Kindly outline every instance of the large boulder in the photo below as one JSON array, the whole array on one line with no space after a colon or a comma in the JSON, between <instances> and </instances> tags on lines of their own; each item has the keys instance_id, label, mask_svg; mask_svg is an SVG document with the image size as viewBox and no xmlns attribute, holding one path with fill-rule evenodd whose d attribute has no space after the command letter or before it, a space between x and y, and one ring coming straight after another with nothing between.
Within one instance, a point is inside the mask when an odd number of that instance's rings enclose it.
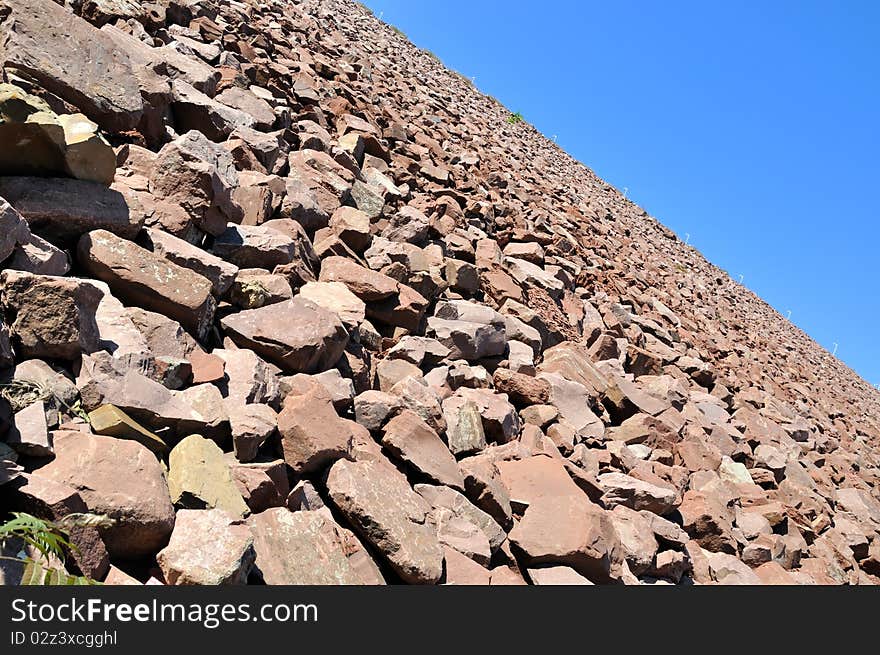
<instances>
[{"instance_id":1,"label":"large boulder","mask_svg":"<svg viewBox=\"0 0 880 655\"><path fill-rule=\"evenodd\" d=\"M132 239L136 237L143 225L143 212L134 212L122 194L97 182L63 178L23 177L0 177L0 193L26 220L33 233L51 242L65 246L72 243L83 234L91 230L107 230L123 238Z\"/></svg>"},{"instance_id":2,"label":"large boulder","mask_svg":"<svg viewBox=\"0 0 880 655\"><path fill-rule=\"evenodd\" d=\"M100 183L108 186L113 183L116 167L116 156L113 150L97 131L98 126L82 114L69 114L57 115L44 101L11 84L0 84L0 142L9 145L0 152L0 175L13 176L66 176Z\"/></svg>"},{"instance_id":3,"label":"large boulder","mask_svg":"<svg viewBox=\"0 0 880 655\"><path fill-rule=\"evenodd\" d=\"M352 422L339 417L326 390L318 384L305 393L288 396L277 420L284 460L296 474L306 474L320 471L338 459L347 455L351 447L355 429L360 428L366 434L365 429Z\"/></svg>"},{"instance_id":4,"label":"large boulder","mask_svg":"<svg viewBox=\"0 0 880 655\"><path fill-rule=\"evenodd\" d=\"M115 295L126 302L163 314L178 321L200 338L204 337L212 325L216 303L212 294L213 284L206 278L189 269L180 266L111 233L103 230L98 230L85 235L80 239L77 250L79 264L95 277L107 283Z\"/></svg>"},{"instance_id":5,"label":"large boulder","mask_svg":"<svg viewBox=\"0 0 880 655\"><path fill-rule=\"evenodd\" d=\"M171 452L169 458L168 486L171 500L180 507L191 509L221 509L236 517L240 518L248 514L249 510L235 484L229 467L223 456L223 451L213 442L197 435L190 435L177 444Z\"/></svg>"},{"instance_id":6,"label":"large boulder","mask_svg":"<svg viewBox=\"0 0 880 655\"><path fill-rule=\"evenodd\" d=\"M288 372L314 373L326 370L335 365L348 343L348 334L338 316L303 298L297 297L291 300L256 309L243 311L226 317L220 323L234 342L241 347L251 349Z\"/></svg>"},{"instance_id":7,"label":"large boulder","mask_svg":"<svg viewBox=\"0 0 880 655\"><path fill-rule=\"evenodd\" d=\"M0 307L11 320L9 328L14 346L20 357L78 360L83 353L92 353L99 349L99 331L95 316L102 297L101 290L82 279L44 276L9 270L0 273Z\"/></svg>"},{"instance_id":8,"label":"large boulder","mask_svg":"<svg viewBox=\"0 0 880 655\"><path fill-rule=\"evenodd\" d=\"M177 513L174 528L167 546L157 554L156 559L167 585L222 585L245 584L255 558L252 536L247 526L239 519L219 509L199 510L182 509Z\"/></svg>"},{"instance_id":9,"label":"large boulder","mask_svg":"<svg viewBox=\"0 0 880 655\"><path fill-rule=\"evenodd\" d=\"M54 440L55 460L38 470L40 476L69 485L78 491L90 512L106 515L115 520L113 527L101 528L103 539L111 556L123 559L152 555L166 543L174 525L175 515L162 465L147 448L133 441L73 432L59 432Z\"/></svg>"},{"instance_id":10,"label":"large boulder","mask_svg":"<svg viewBox=\"0 0 880 655\"><path fill-rule=\"evenodd\" d=\"M443 552L432 527L426 523L431 506L411 489L405 477L383 459L360 461L339 460L332 467L327 478L327 488L333 503L364 540L371 544L388 562L391 567L405 582L419 584L436 584L443 572Z\"/></svg>"},{"instance_id":11,"label":"large boulder","mask_svg":"<svg viewBox=\"0 0 880 655\"><path fill-rule=\"evenodd\" d=\"M106 131L121 132L135 128L143 115L144 103L134 64L126 51L105 34L50 0L3 0L0 4L1 27L4 37L0 42L0 66L9 71L17 70L38 81L43 88L77 107Z\"/></svg>"},{"instance_id":12,"label":"large boulder","mask_svg":"<svg viewBox=\"0 0 880 655\"><path fill-rule=\"evenodd\" d=\"M353 536L335 523L328 511L302 511L292 512L285 508L273 508L252 517L248 521L252 532L257 557L256 566L266 585L357 585L381 583L381 575L367 552Z\"/></svg>"}]
</instances>

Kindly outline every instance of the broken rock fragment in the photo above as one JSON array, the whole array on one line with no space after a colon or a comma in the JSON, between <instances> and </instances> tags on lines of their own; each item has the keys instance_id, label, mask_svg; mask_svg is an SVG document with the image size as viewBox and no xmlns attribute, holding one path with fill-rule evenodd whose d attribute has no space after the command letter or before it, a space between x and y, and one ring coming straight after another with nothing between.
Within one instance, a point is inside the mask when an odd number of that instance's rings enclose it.
<instances>
[{"instance_id":1,"label":"broken rock fragment","mask_svg":"<svg viewBox=\"0 0 880 655\"><path fill-rule=\"evenodd\" d=\"M233 340L241 347L251 349L286 371L312 373L326 370L337 362L348 342L348 334L338 316L303 298L297 297L291 300L256 309L243 311L229 316L221 320L221 324Z\"/></svg>"},{"instance_id":2,"label":"broken rock fragment","mask_svg":"<svg viewBox=\"0 0 880 655\"><path fill-rule=\"evenodd\" d=\"M431 507L411 489L405 477L386 462L378 460L352 462L341 459L332 466L327 479L327 488L333 503L360 535L385 557L392 568L404 581L415 584L434 584L439 581L443 571L443 551L432 529L426 522Z\"/></svg>"}]
</instances>

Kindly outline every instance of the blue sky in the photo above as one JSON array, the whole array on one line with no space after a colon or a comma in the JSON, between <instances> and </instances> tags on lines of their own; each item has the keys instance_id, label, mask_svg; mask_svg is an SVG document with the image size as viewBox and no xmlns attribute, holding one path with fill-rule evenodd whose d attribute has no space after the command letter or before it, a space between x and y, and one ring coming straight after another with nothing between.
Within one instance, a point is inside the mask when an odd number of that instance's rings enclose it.
<instances>
[{"instance_id":1,"label":"blue sky","mask_svg":"<svg viewBox=\"0 0 880 655\"><path fill-rule=\"evenodd\" d=\"M400 29L418 46L431 50L451 68L473 78L481 91L494 96L547 135L557 135L560 145L672 229L736 279L743 274L744 283L799 326L830 351L838 343L838 356L872 384L880 384L880 294L877 290L880 232L877 192L880 188L880 1L739 1L735 2L544 0L538 3L519 0L365 0L374 13Z\"/></svg>"}]
</instances>

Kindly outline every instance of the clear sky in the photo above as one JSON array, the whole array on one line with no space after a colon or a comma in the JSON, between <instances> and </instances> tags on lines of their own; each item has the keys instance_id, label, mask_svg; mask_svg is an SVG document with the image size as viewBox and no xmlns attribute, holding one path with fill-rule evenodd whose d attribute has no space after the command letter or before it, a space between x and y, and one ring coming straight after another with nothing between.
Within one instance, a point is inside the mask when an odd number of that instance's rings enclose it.
<instances>
[{"instance_id":1,"label":"clear sky","mask_svg":"<svg viewBox=\"0 0 880 655\"><path fill-rule=\"evenodd\" d=\"M619 0L365 0L377 16L401 29L416 45L434 52L447 66L473 78L480 91L493 95L575 156L684 238L713 262L752 289L828 349L838 342L838 356L871 383L880 385L880 292L878 285L880 223L880 2L873 0L739 0L735 2Z\"/></svg>"}]
</instances>

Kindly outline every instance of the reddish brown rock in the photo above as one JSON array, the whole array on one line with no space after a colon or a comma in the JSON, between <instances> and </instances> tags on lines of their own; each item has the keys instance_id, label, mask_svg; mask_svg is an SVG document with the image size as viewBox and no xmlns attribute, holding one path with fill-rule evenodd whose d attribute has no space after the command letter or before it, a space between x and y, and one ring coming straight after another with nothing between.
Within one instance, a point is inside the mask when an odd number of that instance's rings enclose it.
<instances>
[{"instance_id":1,"label":"reddish brown rock","mask_svg":"<svg viewBox=\"0 0 880 655\"><path fill-rule=\"evenodd\" d=\"M153 554L165 544L172 531L175 517L162 465L148 449L133 441L74 433L66 433L55 436L55 460L38 470L41 477L69 485L78 491L90 512L107 515L117 521L112 527L101 529L101 534L111 556L124 559Z\"/></svg>"},{"instance_id":2,"label":"reddish brown rock","mask_svg":"<svg viewBox=\"0 0 880 655\"><path fill-rule=\"evenodd\" d=\"M305 299L295 298L289 301L257 309L243 311L222 319L221 324L239 346L251 349L286 371L312 373L326 370L337 362L348 342L348 335L338 316Z\"/></svg>"},{"instance_id":3,"label":"reddish brown rock","mask_svg":"<svg viewBox=\"0 0 880 655\"><path fill-rule=\"evenodd\" d=\"M204 337L212 324L216 303L212 295L212 282L190 270L177 265L107 231L99 230L85 235L80 239L77 250L78 261L89 273L108 284L116 296L127 302L174 318L200 338Z\"/></svg>"},{"instance_id":4,"label":"reddish brown rock","mask_svg":"<svg viewBox=\"0 0 880 655\"><path fill-rule=\"evenodd\" d=\"M0 305L8 316L14 317L9 324L11 342L21 357L40 357L73 360L79 359L82 353L92 353L99 349L99 331L95 317L102 295L98 288L81 279L39 276L13 271L4 271L0 276Z\"/></svg>"}]
</instances>

